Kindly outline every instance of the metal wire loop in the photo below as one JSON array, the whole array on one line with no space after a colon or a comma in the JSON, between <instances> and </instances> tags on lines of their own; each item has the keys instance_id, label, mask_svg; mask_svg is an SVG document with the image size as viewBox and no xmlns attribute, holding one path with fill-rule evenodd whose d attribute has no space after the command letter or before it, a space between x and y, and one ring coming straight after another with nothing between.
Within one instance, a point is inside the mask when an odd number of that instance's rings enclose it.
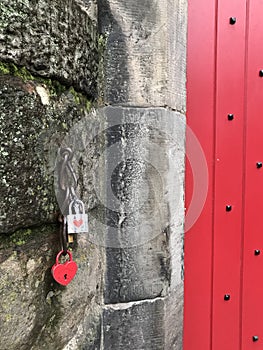
<instances>
[{"instance_id":1,"label":"metal wire loop","mask_svg":"<svg viewBox=\"0 0 263 350\"><path fill-rule=\"evenodd\" d=\"M60 209L62 214L59 216L60 226L60 232L59 230L61 248L63 251L63 255L67 255L67 218L66 216L69 210L69 205L74 199L74 201L78 200L76 193L78 182L77 177L72 165L71 161L73 157L73 152L70 147L65 147L60 149L59 154L61 158L58 164L58 185L59 189L62 193L61 194L61 200L62 204Z\"/></svg>"},{"instance_id":2,"label":"metal wire loop","mask_svg":"<svg viewBox=\"0 0 263 350\"><path fill-rule=\"evenodd\" d=\"M61 190L66 191L66 187L71 187L76 188L77 186L77 177L73 168L71 162L73 155L73 151L69 148L63 148L60 150L60 154L62 158L62 160L60 164L59 179L59 186ZM73 184L70 186L69 182L70 178L71 177Z\"/></svg>"},{"instance_id":3,"label":"metal wire loop","mask_svg":"<svg viewBox=\"0 0 263 350\"><path fill-rule=\"evenodd\" d=\"M61 215L59 216L60 228L60 242L61 248L63 251L64 256L66 253L67 255L67 220L65 216Z\"/></svg>"},{"instance_id":4,"label":"metal wire loop","mask_svg":"<svg viewBox=\"0 0 263 350\"><path fill-rule=\"evenodd\" d=\"M71 149L72 148L66 147L65 148L61 148L59 153L60 153L61 158L62 158L59 164L59 176L58 180L59 184L59 189L63 191L63 203L61 207L61 210L64 215L70 203L73 199L77 199L76 190L78 183L77 177L72 165L71 161L73 157L73 153Z\"/></svg>"}]
</instances>

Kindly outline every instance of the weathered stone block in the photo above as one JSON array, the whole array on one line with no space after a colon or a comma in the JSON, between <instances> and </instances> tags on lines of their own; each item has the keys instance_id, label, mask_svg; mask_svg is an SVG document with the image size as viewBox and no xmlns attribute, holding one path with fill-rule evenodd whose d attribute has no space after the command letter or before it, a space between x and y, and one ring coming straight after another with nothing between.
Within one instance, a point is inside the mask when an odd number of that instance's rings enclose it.
<instances>
[{"instance_id":1,"label":"weathered stone block","mask_svg":"<svg viewBox=\"0 0 263 350\"><path fill-rule=\"evenodd\" d=\"M158 1L146 0L138 2L137 0L124 1L120 0L99 0L99 29L107 38L105 54L105 84L102 92L107 103L114 104L145 106L167 106L183 112L186 108L185 72L186 66L186 38L187 0L162 0Z\"/></svg>"},{"instance_id":2,"label":"weathered stone block","mask_svg":"<svg viewBox=\"0 0 263 350\"><path fill-rule=\"evenodd\" d=\"M164 302L161 298L156 300L120 305L116 307L112 306L105 306L103 314L103 328L104 334L103 343L103 350L121 350L125 349L130 350L165 350L164 327Z\"/></svg>"},{"instance_id":3,"label":"weathered stone block","mask_svg":"<svg viewBox=\"0 0 263 350\"><path fill-rule=\"evenodd\" d=\"M78 265L78 271L72 282L66 287L59 286L51 277L51 267L54 263L56 254L60 249L57 229L55 225L51 225L33 229L24 229L8 237L2 237L0 244L0 292L1 296L0 311L0 322L1 326L0 349L5 350L41 350L82 349L99 350L101 322L101 294L102 288L101 284L104 267L104 260L101 248L91 245L86 236L81 236L74 248L73 256Z\"/></svg>"},{"instance_id":4,"label":"weathered stone block","mask_svg":"<svg viewBox=\"0 0 263 350\"><path fill-rule=\"evenodd\" d=\"M98 68L97 35L96 25L94 22L96 8L93 3L79 0L51 0L47 1L39 0L35 1L23 0L16 1L2 0L0 8L0 60L5 61L12 62L18 65L27 67L30 71L41 76L56 79L66 84L84 92L88 95L96 95L97 78Z\"/></svg>"},{"instance_id":5,"label":"weathered stone block","mask_svg":"<svg viewBox=\"0 0 263 350\"><path fill-rule=\"evenodd\" d=\"M107 258L107 270L105 280L105 303L116 303L147 299L168 295L169 285L177 286L182 282L183 260L184 184L184 141L185 121L184 116L178 113L160 108L150 108L106 107L104 112L107 123L107 136L108 142L106 152L106 175L107 201L106 205L107 233L105 241Z\"/></svg>"},{"instance_id":6,"label":"weathered stone block","mask_svg":"<svg viewBox=\"0 0 263 350\"><path fill-rule=\"evenodd\" d=\"M169 295L165 300L165 308L164 306L165 312L164 325L165 333L164 337L165 339L165 345L164 350L183 350L183 318L184 310L183 312L184 300L184 296L183 279L180 284L176 288L172 289Z\"/></svg>"},{"instance_id":7,"label":"weathered stone block","mask_svg":"<svg viewBox=\"0 0 263 350\"><path fill-rule=\"evenodd\" d=\"M117 304L105 305L103 313L103 330L104 334L103 343L105 350L120 350L124 349L131 350L182 350L183 346L183 282L179 286L165 298L158 298L151 300L145 300L138 302L133 302L121 304Z\"/></svg>"},{"instance_id":8,"label":"weathered stone block","mask_svg":"<svg viewBox=\"0 0 263 350\"><path fill-rule=\"evenodd\" d=\"M54 90L55 85L49 86L38 80L29 80L25 82L19 78L8 75L0 76L0 127L1 149L0 169L1 177L0 232L11 232L21 227L26 227L47 222L55 222L58 210L57 200L55 196L54 171L59 147L71 128L82 118L88 118L88 125L91 130L95 119L98 128L100 121L88 111L86 106L89 102L85 97L78 95L72 90L68 90L61 85L58 91ZM96 168L96 156L92 160L85 158L84 166ZM79 178L84 169L78 163L73 163ZM91 184L85 186L85 191L90 192ZM93 151L97 146L93 143L89 150ZM74 135L74 140L78 140L79 135ZM92 177L92 171L85 176ZM94 201L90 204L95 206ZM68 146L75 146L70 144Z\"/></svg>"}]
</instances>

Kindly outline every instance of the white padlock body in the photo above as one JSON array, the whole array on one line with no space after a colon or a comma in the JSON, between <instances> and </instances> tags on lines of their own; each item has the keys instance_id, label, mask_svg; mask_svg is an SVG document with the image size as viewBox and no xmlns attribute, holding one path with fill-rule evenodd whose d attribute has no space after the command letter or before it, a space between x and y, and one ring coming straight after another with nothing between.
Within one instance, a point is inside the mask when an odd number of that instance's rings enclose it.
<instances>
[{"instance_id":1,"label":"white padlock body","mask_svg":"<svg viewBox=\"0 0 263 350\"><path fill-rule=\"evenodd\" d=\"M88 231L88 217L86 213L85 215L85 209L84 204L81 200L77 199L71 202L69 206L69 215L67 215L67 220L68 232L69 234L74 233L87 233ZM82 213L78 213L78 212L74 214L72 212L74 205L79 204L81 209Z\"/></svg>"},{"instance_id":2,"label":"white padlock body","mask_svg":"<svg viewBox=\"0 0 263 350\"><path fill-rule=\"evenodd\" d=\"M87 214L83 213L85 214L71 214L67 215L67 219L68 231L69 235L71 233L87 233L88 231L88 218Z\"/></svg>"}]
</instances>

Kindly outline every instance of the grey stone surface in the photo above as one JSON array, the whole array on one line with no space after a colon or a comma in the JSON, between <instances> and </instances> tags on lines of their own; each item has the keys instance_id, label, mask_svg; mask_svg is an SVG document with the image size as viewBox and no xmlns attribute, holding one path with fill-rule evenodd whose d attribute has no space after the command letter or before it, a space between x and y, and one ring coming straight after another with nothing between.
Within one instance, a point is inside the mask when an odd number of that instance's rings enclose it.
<instances>
[{"instance_id":1,"label":"grey stone surface","mask_svg":"<svg viewBox=\"0 0 263 350\"><path fill-rule=\"evenodd\" d=\"M93 245L88 241L87 236L81 236L75 244L72 256L78 265L78 271L74 279L67 287L63 287L54 282L50 270L55 261L55 257L59 249L57 227L53 226L45 226L32 230L22 230L10 237L2 238L0 244L0 291L1 295L0 312L1 335L0 340L0 350L7 350L31 350L90 349L100 349L101 325L101 304L102 278L104 266L103 252L100 248Z\"/></svg>"},{"instance_id":2,"label":"grey stone surface","mask_svg":"<svg viewBox=\"0 0 263 350\"><path fill-rule=\"evenodd\" d=\"M188 0L167 0L167 39L168 43L167 52L167 83L166 105L179 111L186 112L186 63L187 55L186 57L187 47L187 13Z\"/></svg>"},{"instance_id":3,"label":"grey stone surface","mask_svg":"<svg viewBox=\"0 0 263 350\"><path fill-rule=\"evenodd\" d=\"M157 297L166 295L169 287L171 275L170 258L168 248L167 236L164 232L156 238L136 248L107 248L106 252L107 262L107 271L105 281L105 303L115 303L140 300L143 300L147 298L151 299Z\"/></svg>"},{"instance_id":4,"label":"grey stone surface","mask_svg":"<svg viewBox=\"0 0 263 350\"><path fill-rule=\"evenodd\" d=\"M92 129L92 116L86 108L87 101L83 96L83 101L71 90L65 90L57 95L51 88L36 80L24 82L19 78L4 74L0 79L0 122L1 156L0 164L1 182L0 232L11 232L21 227L26 227L47 222L55 222L59 210L54 190L54 170L58 150L63 139L73 125L83 118L88 118L90 128ZM92 167L96 162L84 157L83 166L75 164L77 174L79 178L84 167ZM89 193L92 185L90 180L90 185L84 188ZM98 126L100 121L94 116ZM92 178L92 172L87 175ZM75 140L79 138L75 135ZM92 148L96 148L95 143ZM66 145L73 147L75 145Z\"/></svg>"},{"instance_id":5,"label":"grey stone surface","mask_svg":"<svg viewBox=\"0 0 263 350\"><path fill-rule=\"evenodd\" d=\"M162 350L165 348L164 329L164 302L161 298L156 300L130 304L118 305L118 307L110 306L104 308L103 317L103 329L104 333L103 344L105 350L121 350L125 349L130 350Z\"/></svg>"},{"instance_id":6,"label":"grey stone surface","mask_svg":"<svg viewBox=\"0 0 263 350\"><path fill-rule=\"evenodd\" d=\"M183 279L181 282L176 288L171 290L169 296L165 300L165 304L164 308L165 312L164 325L165 335L164 333L165 344L164 349L171 350L183 350L183 308L184 304L183 302L184 296Z\"/></svg>"},{"instance_id":7,"label":"grey stone surface","mask_svg":"<svg viewBox=\"0 0 263 350\"><path fill-rule=\"evenodd\" d=\"M74 134L67 144L69 133L80 120L85 119L85 131L88 136L93 128L96 119L96 131L104 128L104 121L97 118L95 114L90 112L91 101L96 95L97 89L98 60L96 22L96 1L29 1L25 0L13 1L1 0L0 12L0 137L1 141L0 174L0 231L1 235L0 248L0 321L1 327L0 350L62 350L76 350L80 349L97 350L101 349L101 309L103 294L103 281L105 266L105 253L101 247L92 243L88 234L77 236L71 245L74 260L78 263L78 274L67 287L60 286L52 279L51 270L57 253L61 249L56 221L59 208L55 194L57 182L55 169L58 150L61 145L79 149L80 134ZM99 139L97 143L93 139L86 154L77 154L72 161L79 180L77 192L86 199L86 210L91 209L104 221L92 189L94 186L93 173L97 172L98 156L103 139ZM103 238L103 233L96 227L96 233ZM92 220L89 226L93 229ZM81 91L85 96L75 91Z\"/></svg>"},{"instance_id":8,"label":"grey stone surface","mask_svg":"<svg viewBox=\"0 0 263 350\"><path fill-rule=\"evenodd\" d=\"M135 0L126 1L118 0L99 0L99 29L107 38L105 54L105 84L103 89L105 101L110 104L115 104L145 106L168 106L179 111L184 111L186 93L185 86L186 54L187 0L165 0L157 1L145 0L139 2Z\"/></svg>"},{"instance_id":9,"label":"grey stone surface","mask_svg":"<svg viewBox=\"0 0 263 350\"><path fill-rule=\"evenodd\" d=\"M55 195L54 170L58 149L61 144L69 146L74 150L78 143L80 135L73 133L70 144L65 144L67 136L77 123L84 119L86 127L85 131L88 135L95 122L98 130L103 125L96 115L87 110L88 99L72 90L46 81L37 79L24 81L19 77L7 74L0 76L0 121L1 155L0 167L1 173L1 197L0 288L1 299L0 308L0 321L1 327L0 350L28 349L37 350L45 349L54 350L100 349L101 325L102 284L105 266L105 253L99 246L91 243L88 235L78 236L73 246L73 256L79 267L76 277L68 287L62 287L55 283L51 275L51 267L55 262L55 256L61 248L59 242L58 227L47 223L56 222L59 209ZM92 197L92 173L97 167L96 151L101 145L94 143L87 153L82 154L82 163L79 158L72 160L79 180L78 193L90 193L90 200L86 203L86 209L96 207L96 198ZM100 236L104 235L96 227L96 233ZM88 158L92 152L93 159Z\"/></svg>"},{"instance_id":10,"label":"grey stone surface","mask_svg":"<svg viewBox=\"0 0 263 350\"><path fill-rule=\"evenodd\" d=\"M145 300L137 302L132 302L128 303L105 305L103 312L103 317L102 321L104 334L103 343L105 350L120 350L124 349L131 350L182 350L183 346L182 342L183 304L181 301L183 297L183 289L182 286L164 298L156 298L152 300Z\"/></svg>"},{"instance_id":11,"label":"grey stone surface","mask_svg":"<svg viewBox=\"0 0 263 350\"><path fill-rule=\"evenodd\" d=\"M23 0L14 1L6 0L1 0L0 13L0 61L7 61L12 62L18 65L27 67L30 71L41 76L56 79L68 85L72 85L78 90L84 91L88 95L94 96L96 92L98 66L97 33L95 20L96 18L96 5L93 1L69 0L51 0L47 1L39 0L35 1Z\"/></svg>"},{"instance_id":12,"label":"grey stone surface","mask_svg":"<svg viewBox=\"0 0 263 350\"><path fill-rule=\"evenodd\" d=\"M171 283L175 287L182 283L183 255L184 177L184 141L185 123L184 116L178 113L161 108L148 108L108 107L104 110L107 120L108 145L106 158L107 200L107 234L106 239L107 269L105 281L105 303L117 303L148 299L167 295Z\"/></svg>"}]
</instances>

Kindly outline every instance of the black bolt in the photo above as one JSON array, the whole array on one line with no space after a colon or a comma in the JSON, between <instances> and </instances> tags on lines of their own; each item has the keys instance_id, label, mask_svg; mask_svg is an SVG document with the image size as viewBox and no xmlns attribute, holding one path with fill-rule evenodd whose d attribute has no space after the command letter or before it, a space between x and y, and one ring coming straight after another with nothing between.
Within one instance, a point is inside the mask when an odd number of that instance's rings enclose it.
<instances>
[{"instance_id":1,"label":"black bolt","mask_svg":"<svg viewBox=\"0 0 263 350\"><path fill-rule=\"evenodd\" d=\"M260 255L261 251L257 249L257 250L254 251L254 253L256 256Z\"/></svg>"},{"instance_id":2,"label":"black bolt","mask_svg":"<svg viewBox=\"0 0 263 350\"><path fill-rule=\"evenodd\" d=\"M226 207L226 211L229 212L232 210L232 206L231 205L227 205Z\"/></svg>"},{"instance_id":3,"label":"black bolt","mask_svg":"<svg viewBox=\"0 0 263 350\"><path fill-rule=\"evenodd\" d=\"M230 299L230 295L226 294L225 296L224 294L224 299L225 301L229 301Z\"/></svg>"},{"instance_id":4,"label":"black bolt","mask_svg":"<svg viewBox=\"0 0 263 350\"><path fill-rule=\"evenodd\" d=\"M262 162L257 162L256 164L257 168L261 168L262 166Z\"/></svg>"},{"instance_id":5,"label":"black bolt","mask_svg":"<svg viewBox=\"0 0 263 350\"><path fill-rule=\"evenodd\" d=\"M259 76L262 77L263 77L263 72L262 68L259 72Z\"/></svg>"},{"instance_id":6,"label":"black bolt","mask_svg":"<svg viewBox=\"0 0 263 350\"><path fill-rule=\"evenodd\" d=\"M259 340L259 337L257 336L253 336L252 340L253 338L253 342L255 342Z\"/></svg>"},{"instance_id":7,"label":"black bolt","mask_svg":"<svg viewBox=\"0 0 263 350\"><path fill-rule=\"evenodd\" d=\"M228 120L231 121L234 119L234 115L232 114L228 114Z\"/></svg>"},{"instance_id":8,"label":"black bolt","mask_svg":"<svg viewBox=\"0 0 263 350\"><path fill-rule=\"evenodd\" d=\"M234 25L236 22L236 17L230 17L230 20L229 21L231 25Z\"/></svg>"}]
</instances>

